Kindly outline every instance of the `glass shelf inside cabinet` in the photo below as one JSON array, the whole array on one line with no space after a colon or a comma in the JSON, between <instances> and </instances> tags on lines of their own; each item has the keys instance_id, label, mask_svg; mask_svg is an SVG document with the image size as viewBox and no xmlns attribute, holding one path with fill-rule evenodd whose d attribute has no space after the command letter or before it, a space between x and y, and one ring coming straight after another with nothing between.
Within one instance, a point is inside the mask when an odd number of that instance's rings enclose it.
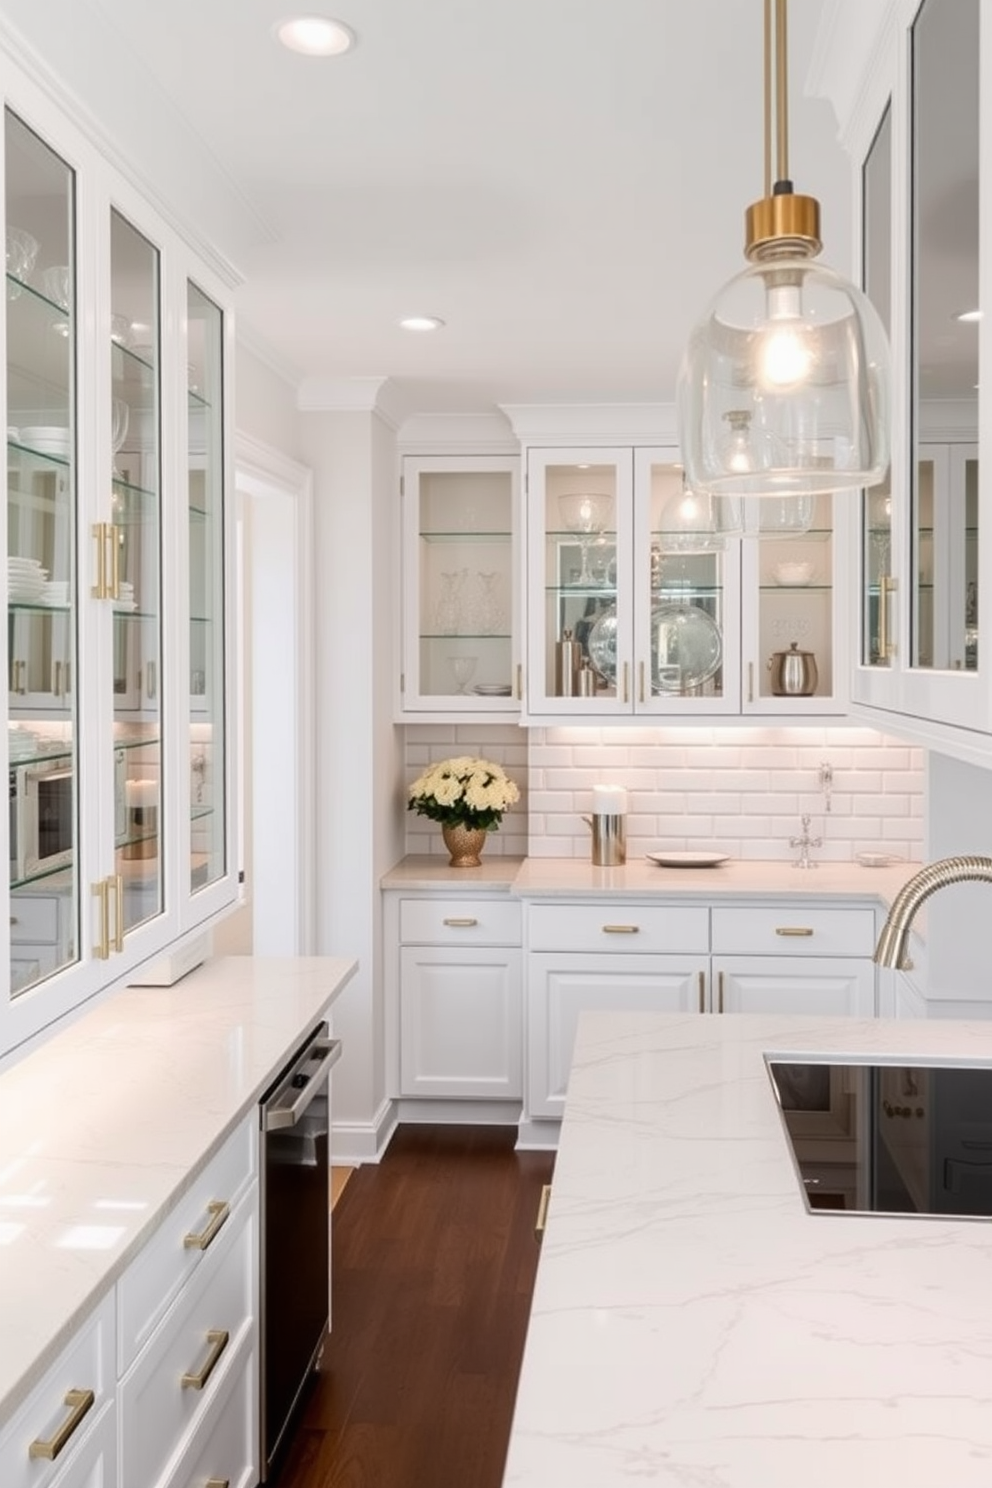
<instances>
[{"instance_id":1,"label":"glass shelf inside cabinet","mask_svg":"<svg viewBox=\"0 0 992 1488\"><path fill-rule=\"evenodd\" d=\"M507 471L419 470L416 494L420 584L418 630L419 693L421 697L473 699L482 707L488 699L511 696L512 637L512 482Z\"/></svg>"}]
</instances>

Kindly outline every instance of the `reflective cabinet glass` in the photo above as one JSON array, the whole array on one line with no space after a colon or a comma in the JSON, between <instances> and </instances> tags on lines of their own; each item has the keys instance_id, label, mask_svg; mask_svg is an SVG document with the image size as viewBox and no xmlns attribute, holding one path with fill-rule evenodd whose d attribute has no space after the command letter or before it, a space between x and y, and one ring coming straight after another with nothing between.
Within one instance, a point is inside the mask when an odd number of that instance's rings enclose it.
<instances>
[{"instance_id":1,"label":"reflective cabinet glass","mask_svg":"<svg viewBox=\"0 0 992 1488\"><path fill-rule=\"evenodd\" d=\"M193 283L187 285L187 360L189 564L189 649L190 887L193 892L217 881L226 872L225 715L224 434L222 411L223 361L223 317L220 308Z\"/></svg>"},{"instance_id":2,"label":"reflective cabinet glass","mask_svg":"<svg viewBox=\"0 0 992 1488\"><path fill-rule=\"evenodd\" d=\"M79 958L79 910L77 764L77 635L75 309L74 175L67 165L9 110L5 116L6 271L8 714L10 826L9 845L11 992L15 996Z\"/></svg>"}]
</instances>

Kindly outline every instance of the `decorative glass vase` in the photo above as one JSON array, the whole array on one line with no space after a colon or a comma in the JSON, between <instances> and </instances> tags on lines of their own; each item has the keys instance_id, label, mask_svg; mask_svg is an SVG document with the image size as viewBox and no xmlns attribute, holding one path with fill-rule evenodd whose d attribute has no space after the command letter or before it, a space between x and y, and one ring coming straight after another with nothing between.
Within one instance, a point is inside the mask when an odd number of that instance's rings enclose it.
<instances>
[{"instance_id":1,"label":"decorative glass vase","mask_svg":"<svg viewBox=\"0 0 992 1488\"><path fill-rule=\"evenodd\" d=\"M449 855L449 865L453 867L474 867L481 866L481 854L487 833L484 828L472 828L460 823L452 826L442 824L442 836Z\"/></svg>"}]
</instances>

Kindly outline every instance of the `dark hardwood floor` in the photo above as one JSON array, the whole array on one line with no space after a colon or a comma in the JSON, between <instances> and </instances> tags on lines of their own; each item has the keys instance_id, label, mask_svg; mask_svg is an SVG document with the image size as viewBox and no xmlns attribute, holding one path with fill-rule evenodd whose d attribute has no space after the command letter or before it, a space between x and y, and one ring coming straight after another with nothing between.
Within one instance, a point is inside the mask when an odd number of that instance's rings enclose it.
<instances>
[{"instance_id":1,"label":"dark hardwood floor","mask_svg":"<svg viewBox=\"0 0 992 1488\"><path fill-rule=\"evenodd\" d=\"M543 1184L550 1181L553 1153L515 1153L515 1127L401 1126L379 1165L364 1165L351 1176L334 1210L332 1252L332 1331L320 1371L306 1401L278 1477L278 1488L500 1488L539 1248L533 1231Z\"/></svg>"}]
</instances>

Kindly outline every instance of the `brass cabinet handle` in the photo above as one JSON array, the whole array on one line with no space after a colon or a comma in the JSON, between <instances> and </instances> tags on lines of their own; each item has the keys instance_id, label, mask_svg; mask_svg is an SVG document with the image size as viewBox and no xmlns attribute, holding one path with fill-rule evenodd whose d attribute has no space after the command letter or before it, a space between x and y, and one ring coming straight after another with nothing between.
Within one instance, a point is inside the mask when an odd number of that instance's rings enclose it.
<instances>
[{"instance_id":1,"label":"brass cabinet handle","mask_svg":"<svg viewBox=\"0 0 992 1488\"><path fill-rule=\"evenodd\" d=\"M443 924L448 927L457 928L469 928L477 926L478 920L473 917L448 917L443 919Z\"/></svg>"},{"instance_id":2,"label":"brass cabinet handle","mask_svg":"<svg viewBox=\"0 0 992 1488\"><path fill-rule=\"evenodd\" d=\"M896 591L898 582L896 578L890 575L879 575L878 628L878 642L879 662L888 662L895 654L895 646L889 636L889 601L892 594Z\"/></svg>"},{"instance_id":3,"label":"brass cabinet handle","mask_svg":"<svg viewBox=\"0 0 992 1488\"><path fill-rule=\"evenodd\" d=\"M109 959L110 953L110 936L108 882L104 879L92 885L92 894L99 899L99 939L94 949L94 955L96 959L103 960Z\"/></svg>"},{"instance_id":4,"label":"brass cabinet handle","mask_svg":"<svg viewBox=\"0 0 992 1488\"><path fill-rule=\"evenodd\" d=\"M107 550L105 533L107 524L101 523L93 523L91 531L97 545L97 573L96 582L91 589L92 597L99 599L104 599L108 597L106 556Z\"/></svg>"},{"instance_id":5,"label":"brass cabinet handle","mask_svg":"<svg viewBox=\"0 0 992 1488\"><path fill-rule=\"evenodd\" d=\"M522 701L523 693L522 673L523 671L522 663L518 663L516 671L517 673L517 699Z\"/></svg>"},{"instance_id":6,"label":"brass cabinet handle","mask_svg":"<svg viewBox=\"0 0 992 1488\"><path fill-rule=\"evenodd\" d=\"M603 933L610 934L634 934L639 933L640 925L632 924L604 924L601 928Z\"/></svg>"},{"instance_id":7,"label":"brass cabinet handle","mask_svg":"<svg viewBox=\"0 0 992 1488\"><path fill-rule=\"evenodd\" d=\"M724 974L722 971L718 973L718 1013L724 1014Z\"/></svg>"},{"instance_id":8,"label":"brass cabinet handle","mask_svg":"<svg viewBox=\"0 0 992 1488\"><path fill-rule=\"evenodd\" d=\"M701 970L698 974L699 1010L702 1014L705 1010L705 974Z\"/></svg>"},{"instance_id":9,"label":"brass cabinet handle","mask_svg":"<svg viewBox=\"0 0 992 1488\"><path fill-rule=\"evenodd\" d=\"M124 948L124 880L122 874L115 874L111 878L115 893L115 925L114 948L119 954Z\"/></svg>"},{"instance_id":10,"label":"brass cabinet handle","mask_svg":"<svg viewBox=\"0 0 992 1488\"><path fill-rule=\"evenodd\" d=\"M753 662L748 662L748 704L753 703L754 699L754 666Z\"/></svg>"},{"instance_id":11,"label":"brass cabinet handle","mask_svg":"<svg viewBox=\"0 0 992 1488\"><path fill-rule=\"evenodd\" d=\"M629 663L625 661L623 664L623 679L622 700L625 705L629 700Z\"/></svg>"},{"instance_id":12,"label":"brass cabinet handle","mask_svg":"<svg viewBox=\"0 0 992 1488\"><path fill-rule=\"evenodd\" d=\"M211 1478L205 1483L205 1488L230 1488L230 1479L223 1479Z\"/></svg>"},{"instance_id":13,"label":"brass cabinet handle","mask_svg":"<svg viewBox=\"0 0 992 1488\"><path fill-rule=\"evenodd\" d=\"M643 661L639 661L639 702L643 704L645 701L645 666Z\"/></svg>"},{"instance_id":14,"label":"brass cabinet handle","mask_svg":"<svg viewBox=\"0 0 992 1488\"><path fill-rule=\"evenodd\" d=\"M788 937L811 937L814 933L813 929L808 927L797 927L788 926L784 927L776 927L775 934L779 936Z\"/></svg>"},{"instance_id":15,"label":"brass cabinet handle","mask_svg":"<svg viewBox=\"0 0 992 1488\"><path fill-rule=\"evenodd\" d=\"M49 1439L35 1439L28 1445L28 1459L54 1460L58 1457L94 1403L95 1397L93 1390L68 1389L63 1401L70 1413Z\"/></svg>"},{"instance_id":16,"label":"brass cabinet handle","mask_svg":"<svg viewBox=\"0 0 992 1488\"><path fill-rule=\"evenodd\" d=\"M537 1215L535 1222L535 1235L538 1240L542 1239L547 1223L547 1215L551 1194L551 1184L542 1185Z\"/></svg>"},{"instance_id":17,"label":"brass cabinet handle","mask_svg":"<svg viewBox=\"0 0 992 1488\"><path fill-rule=\"evenodd\" d=\"M110 598L117 601L120 597L120 545L123 540L123 530L112 524L107 524L106 530L108 539L111 545L111 565Z\"/></svg>"},{"instance_id":18,"label":"brass cabinet handle","mask_svg":"<svg viewBox=\"0 0 992 1488\"><path fill-rule=\"evenodd\" d=\"M206 1226L201 1232L191 1232L186 1234L183 1243L185 1249L207 1250L229 1217L230 1213L230 1204L225 1201L210 1201L207 1205L207 1212L211 1217Z\"/></svg>"},{"instance_id":19,"label":"brass cabinet handle","mask_svg":"<svg viewBox=\"0 0 992 1488\"><path fill-rule=\"evenodd\" d=\"M184 1373L181 1378L181 1388L200 1390L204 1388L228 1344L230 1336L228 1330L208 1330L206 1338L211 1347L210 1354L200 1371Z\"/></svg>"}]
</instances>

